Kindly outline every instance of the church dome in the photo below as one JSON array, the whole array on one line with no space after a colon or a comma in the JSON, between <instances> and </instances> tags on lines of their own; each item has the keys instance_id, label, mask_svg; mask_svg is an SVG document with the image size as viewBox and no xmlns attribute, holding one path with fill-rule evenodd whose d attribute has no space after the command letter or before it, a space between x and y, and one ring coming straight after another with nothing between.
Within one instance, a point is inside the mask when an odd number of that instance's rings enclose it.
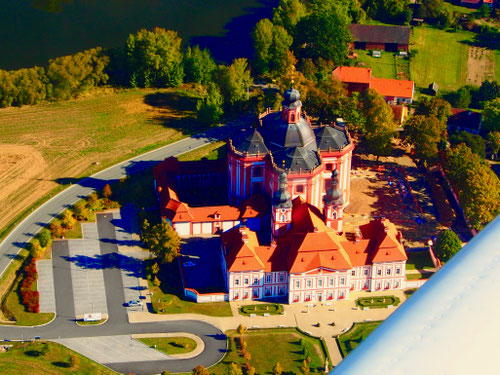
<instances>
[{"instance_id":1,"label":"church dome","mask_svg":"<svg viewBox=\"0 0 500 375\"><path fill-rule=\"evenodd\" d=\"M284 94L284 102L290 104L300 100L300 93L297 89L291 88L287 90L286 90Z\"/></svg>"}]
</instances>

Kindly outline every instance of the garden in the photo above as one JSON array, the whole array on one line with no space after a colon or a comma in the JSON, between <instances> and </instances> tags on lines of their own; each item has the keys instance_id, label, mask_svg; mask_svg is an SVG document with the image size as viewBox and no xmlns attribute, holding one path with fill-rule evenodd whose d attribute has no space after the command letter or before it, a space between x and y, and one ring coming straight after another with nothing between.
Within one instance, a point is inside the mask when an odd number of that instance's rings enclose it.
<instances>
[{"instance_id":1,"label":"garden","mask_svg":"<svg viewBox=\"0 0 500 375\"><path fill-rule=\"evenodd\" d=\"M356 305L362 308L386 308L389 306L398 306L400 302L399 298L395 296L377 296L375 297L364 297L356 299Z\"/></svg>"},{"instance_id":2,"label":"garden","mask_svg":"<svg viewBox=\"0 0 500 375\"><path fill-rule=\"evenodd\" d=\"M239 308L239 314L247 316L254 315L252 314L262 316L266 314L273 315L283 314L284 312L283 306L280 304L259 304L255 305L246 305Z\"/></svg>"},{"instance_id":3,"label":"garden","mask_svg":"<svg viewBox=\"0 0 500 375\"><path fill-rule=\"evenodd\" d=\"M228 352L221 362L209 369L210 374L219 375L227 374L233 363L238 367L248 369L252 367L257 374L272 373L277 361L284 374L300 373L305 361L310 372L316 372L320 373L324 371L325 362L328 357L325 344L320 339L306 335L293 328L285 328L283 329L252 329L244 331L238 329L239 333L233 330L227 331L228 343ZM273 353L272 357L268 353Z\"/></svg>"},{"instance_id":4,"label":"garden","mask_svg":"<svg viewBox=\"0 0 500 375\"><path fill-rule=\"evenodd\" d=\"M383 322L381 321L376 321L374 322L363 322L355 323L350 330L338 336L337 341L343 357L347 356L350 352L356 348L365 338Z\"/></svg>"},{"instance_id":5,"label":"garden","mask_svg":"<svg viewBox=\"0 0 500 375\"><path fill-rule=\"evenodd\" d=\"M197 345L195 341L189 338L185 337L150 337L146 338L138 338L138 340L151 347L166 354L178 354L189 353L196 349Z\"/></svg>"}]
</instances>

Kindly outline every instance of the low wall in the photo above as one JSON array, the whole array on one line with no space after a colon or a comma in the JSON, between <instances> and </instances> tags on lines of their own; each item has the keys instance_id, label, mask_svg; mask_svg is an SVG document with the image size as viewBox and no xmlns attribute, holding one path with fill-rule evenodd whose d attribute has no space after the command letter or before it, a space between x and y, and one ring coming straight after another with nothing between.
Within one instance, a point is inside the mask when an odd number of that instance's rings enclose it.
<instances>
[{"instance_id":1,"label":"low wall","mask_svg":"<svg viewBox=\"0 0 500 375\"><path fill-rule=\"evenodd\" d=\"M418 279L416 280L409 280L405 281L405 288L418 288L422 286L428 279Z\"/></svg>"},{"instance_id":2,"label":"low wall","mask_svg":"<svg viewBox=\"0 0 500 375\"><path fill-rule=\"evenodd\" d=\"M222 302L229 301L229 295L226 293L209 293L205 294L199 293L195 290L190 288L184 288L185 295L186 297L191 299L198 303L218 302Z\"/></svg>"}]
</instances>

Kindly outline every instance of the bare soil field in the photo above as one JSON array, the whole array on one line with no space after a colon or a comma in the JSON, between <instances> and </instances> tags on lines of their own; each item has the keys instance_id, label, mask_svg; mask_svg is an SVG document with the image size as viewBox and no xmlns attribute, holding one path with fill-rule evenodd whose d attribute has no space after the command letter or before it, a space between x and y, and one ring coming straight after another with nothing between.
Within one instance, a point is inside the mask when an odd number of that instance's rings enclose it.
<instances>
[{"instance_id":1,"label":"bare soil field","mask_svg":"<svg viewBox=\"0 0 500 375\"><path fill-rule=\"evenodd\" d=\"M416 247L425 246L427 240L437 233L442 227L437 221L433 211L433 203L428 193L422 183L422 179L410 157L402 153L402 149L396 149L397 156L381 157L378 162L373 155L358 153L353 154L353 166L351 177L351 194L350 203L344 211L344 232L353 232L360 225L368 222L371 218L383 216L389 219L403 234L407 247ZM407 177L407 184L404 179L404 172ZM407 194L401 192L406 189Z\"/></svg>"},{"instance_id":2,"label":"bare soil field","mask_svg":"<svg viewBox=\"0 0 500 375\"><path fill-rule=\"evenodd\" d=\"M0 232L22 212L60 185L67 184L129 157L177 140L201 130L195 120L196 94L189 91L165 89L161 90L143 89L145 90L103 90L90 97L55 103L47 103L19 108L0 108Z\"/></svg>"},{"instance_id":3,"label":"bare soil field","mask_svg":"<svg viewBox=\"0 0 500 375\"><path fill-rule=\"evenodd\" d=\"M493 80L495 77L495 60L494 56L495 52L485 48L470 46L468 51L466 84L480 86L483 81L488 80Z\"/></svg>"}]
</instances>

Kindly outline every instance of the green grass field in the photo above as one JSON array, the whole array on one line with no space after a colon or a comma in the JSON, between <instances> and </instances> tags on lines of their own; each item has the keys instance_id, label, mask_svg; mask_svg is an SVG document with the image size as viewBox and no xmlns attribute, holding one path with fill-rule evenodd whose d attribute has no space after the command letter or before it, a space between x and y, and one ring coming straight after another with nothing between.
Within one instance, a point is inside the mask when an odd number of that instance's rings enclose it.
<instances>
[{"instance_id":1,"label":"green grass field","mask_svg":"<svg viewBox=\"0 0 500 375\"><path fill-rule=\"evenodd\" d=\"M256 369L256 373L261 374L271 374L274 365L279 362L283 369L283 374L299 374L302 362L308 355L311 359L310 368L312 372L321 372L324 368L326 356L323 350L319 339L307 336L300 333L294 329L270 329L268 330L249 330L242 336L247 343L247 351L251 354L250 365ZM241 354L241 348L238 338L240 336L233 331L226 332L228 339L228 352L221 362L209 369L209 372L214 375L226 375L229 365L233 362L240 366L244 366L245 360Z\"/></svg>"},{"instance_id":2,"label":"green grass field","mask_svg":"<svg viewBox=\"0 0 500 375\"><path fill-rule=\"evenodd\" d=\"M227 147L225 141L218 141L220 142L215 142L184 154L178 156L178 160L183 161L192 161L201 160L202 158L206 158L209 160L216 160L227 157Z\"/></svg>"},{"instance_id":3,"label":"green grass field","mask_svg":"<svg viewBox=\"0 0 500 375\"><path fill-rule=\"evenodd\" d=\"M382 52L382 56L380 58L376 58L371 56L371 51L359 50L354 51L358 54L357 62L362 62L364 67L368 67L372 68L372 76L379 78L388 78L393 79L397 78L395 58L393 53L386 52Z\"/></svg>"},{"instance_id":4,"label":"green grass field","mask_svg":"<svg viewBox=\"0 0 500 375\"><path fill-rule=\"evenodd\" d=\"M498 50L495 50L495 80L498 82L500 82L500 50L496 49Z\"/></svg>"},{"instance_id":5,"label":"green grass field","mask_svg":"<svg viewBox=\"0 0 500 375\"><path fill-rule=\"evenodd\" d=\"M348 356L349 352L356 348L370 333L383 322L379 321L377 322L367 322L355 323L351 329L338 337L338 341L343 357Z\"/></svg>"},{"instance_id":6,"label":"green grass field","mask_svg":"<svg viewBox=\"0 0 500 375\"><path fill-rule=\"evenodd\" d=\"M116 373L74 352L59 344L50 342L36 342L32 343L10 342L2 342L1 345L14 345L6 352L0 354L0 373L3 375L17 375L21 374L40 375L44 375L49 374L53 375L72 374L92 375L97 374L107 375Z\"/></svg>"},{"instance_id":7,"label":"green grass field","mask_svg":"<svg viewBox=\"0 0 500 375\"><path fill-rule=\"evenodd\" d=\"M423 269L433 269L434 265L430 256L427 251L420 251L416 252L407 252L408 260L406 263L406 270Z\"/></svg>"},{"instance_id":8,"label":"green grass field","mask_svg":"<svg viewBox=\"0 0 500 375\"><path fill-rule=\"evenodd\" d=\"M440 90L455 90L464 85L465 85L467 74L468 44L464 43L473 41L475 34L471 32L464 31L450 32L427 26L422 26L413 28L413 36L410 41L410 51L412 55L410 66L410 76L417 86L425 88L432 82L437 82L439 86Z\"/></svg>"},{"instance_id":9,"label":"green grass field","mask_svg":"<svg viewBox=\"0 0 500 375\"><path fill-rule=\"evenodd\" d=\"M160 337L156 338L143 338L137 339L140 341L149 346L154 348L167 354L176 354L189 353L196 349L197 345L195 341L189 338L185 337Z\"/></svg>"}]
</instances>

